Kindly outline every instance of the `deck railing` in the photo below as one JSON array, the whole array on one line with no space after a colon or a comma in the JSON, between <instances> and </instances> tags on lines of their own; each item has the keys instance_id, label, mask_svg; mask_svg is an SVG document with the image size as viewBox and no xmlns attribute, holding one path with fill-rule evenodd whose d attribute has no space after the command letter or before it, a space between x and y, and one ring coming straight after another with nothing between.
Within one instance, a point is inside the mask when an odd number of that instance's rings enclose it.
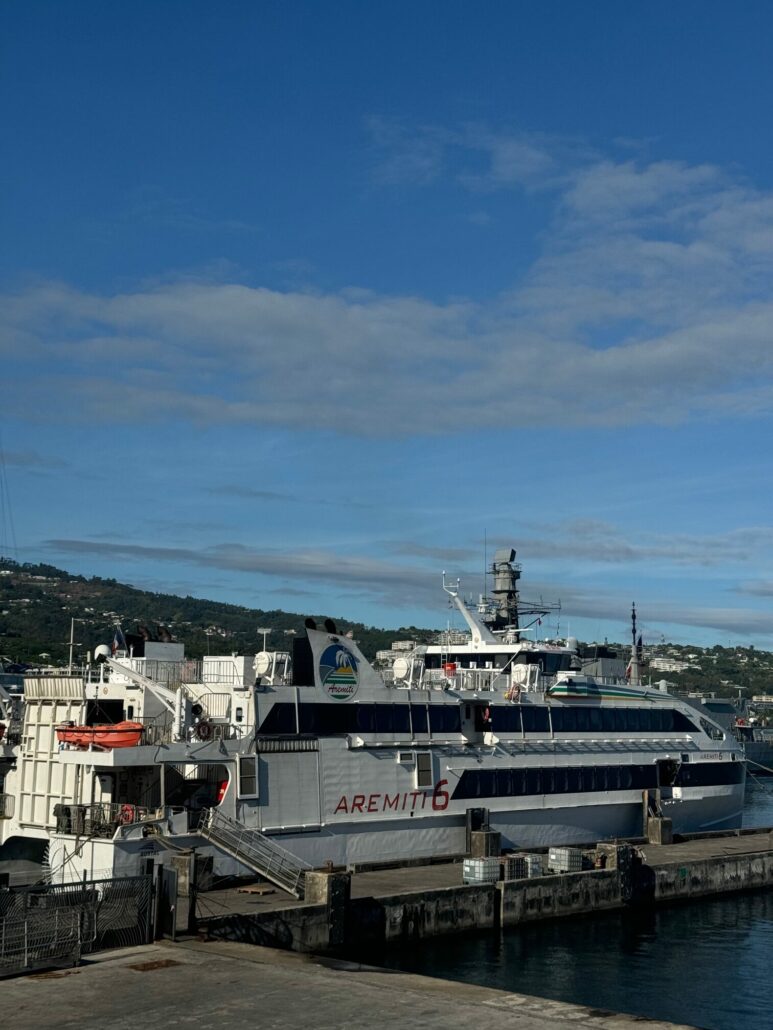
<instances>
[{"instance_id":1,"label":"deck railing","mask_svg":"<svg viewBox=\"0 0 773 1030\"><path fill-rule=\"evenodd\" d=\"M95 838L112 839L119 827L137 823L149 815L150 810L146 807L128 803L101 802L92 804L76 805L54 805L54 814L57 832Z\"/></svg>"}]
</instances>

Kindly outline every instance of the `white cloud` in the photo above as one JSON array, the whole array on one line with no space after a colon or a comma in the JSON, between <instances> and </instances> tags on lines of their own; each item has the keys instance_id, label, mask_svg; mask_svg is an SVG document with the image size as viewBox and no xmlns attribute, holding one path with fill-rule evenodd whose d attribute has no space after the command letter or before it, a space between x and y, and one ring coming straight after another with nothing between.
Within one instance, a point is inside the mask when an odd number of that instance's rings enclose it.
<instances>
[{"instance_id":1,"label":"white cloud","mask_svg":"<svg viewBox=\"0 0 773 1030\"><path fill-rule=\"evenodd\" d=\"M326 596L337 591L351 598L364 599L402 611L420 609L436 613L443 608L439 561L451 561L451 578L461 573L463 594L472 594L479 581L479 572L470 568L469 560L478 558L471 551L428 547L408 543L392 546L392 550L403 556L429 560L425 566L339 553L328 549L262 550L231 542L202 548L164 547L83 539L52 539L44 545L54 556L71 555L134 561L142 568L148 560L158 564L268 577L280 584L274 591L291 597L324 586ZM714 630L745 636L771 635L773 624L768 610L677 603L651 584L636 596L642 629L651 635L676 626ZM537 598L561 600L563 625L576 619L605 620L625 628L630 608L630 596L608 590L586 589L559 579L529 580L522 594L527 601ZM624 555L613 555L597 548L591 557L598 561L647 561L654 557L672 559L680 547L691 547L696 565L717 545L717 540L684 537L643 548L630 547ZM773 541L773 529L764 528L727 535L726 553L742 543L731 540L736 535L751 545L761 538L769 546ZM562 549L540 548L539 541L524 541L531 559L563 557ZM768 582L744 587L747 594L768 597L773 588ZM602 536L602 526L588 527L592 539ZM576 561L589 557L591 546L573 556Z\"/></svg>"},{"instance_id":2,"label":"white cloud","mask_svg":"<svg viewBox=\"0 0 773 1030\"><path fill-rule=\"evenodd\" d=\"M381 147L398 162L391 175L427 182L442 175L488 188L548 185L555 198L553 218L536 261L512 290L488 302L441 301L350 288L336 292L282 291L233 283L196 281L166 282L104 296L55 283L41 283L3 299L0 350L24 387L3 403L19 417L97 421L186 420L202 424L274 425L372 436L454 432L466 427L571 427L671 423L709 416L768 415L773 397L773 196L711 166L600 157L580 147L548 139L498 135L468 127L455 133L431 129L417 135L387 123L376 123Z\"/></svg>"},{"instance_id":3,"label":"white cloud","mask_svg":"<svg viewBox=\"0 0 773 1030\"><path fill-rule=\"evenodd\" d=\"M387 604L399 604L405 608L417 603L435 607L442 594L438 570L400 564L349 554L338 554L325 549L261 550L234 543L224 543L201 549L170 547L76 539L53 539L45 542L45 549L56 555L84 555L142 562L149 560L183 566L272 577L283 583L324 584L330 589L338 588L350 592L356 591Z\"/></svg>"},{"instance_id":4,"label":"white cloud","mask_svg":"<svg viewBox=\"0 0 773 1030\"><path fill-rule=\"evenodd\" d=\"M443 170L446 162L446 150L451 138L447 131L433 126L418 131L399 121L373 116L367 123L375 158L373 174L376 182L383 185L426 184L436 180Z\"/></svg>"},{"instance_id":5,"label":"white cloud","mask_svg":"<svg viewBox=\"0 0 773 1030\"><path fill-rule=\"evenodd\" d=\"M584 219L608 224L612 220L651 217L673 222L674 214L686 203L693 205L721 183L722 177L717 168L712 166L688 166L683 163L663 161L642 165L631 161L620 163L604 160L581 169L575 177L574 183L565 193L563 203L573 214Z\"/></svg>"},{"instance_id":6,"label":"white cloud","mask_svg":"<svg viewBox=\"0 0 773 1030\"><path fill-rule=\"evenodd\" d=\"M9 467L15 467L38 471L58 471L68 467L68 462L56 457L43 455L32 449L20 451L10 450L3 450L0 446L0 466L4 464Z\"/></svg>"}]
</instances>

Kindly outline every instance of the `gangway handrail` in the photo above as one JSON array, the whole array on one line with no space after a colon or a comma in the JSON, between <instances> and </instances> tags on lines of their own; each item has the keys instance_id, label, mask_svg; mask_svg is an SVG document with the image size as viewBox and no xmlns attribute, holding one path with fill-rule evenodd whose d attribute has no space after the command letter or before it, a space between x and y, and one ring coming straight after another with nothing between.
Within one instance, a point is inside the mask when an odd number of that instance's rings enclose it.
<instances>
[{"instance_id":1,"label":"gangway handrail","mask_svg":"<svg viewBox=\"0 0 773 1030\"><path fill-rule=\"evenodd\" d=\"M297 897L302 898L304 893L304 873L312 868L309 864L283 848L256 828L251 828L215 809L204 809L199 824L199 833L231 854L237 859Z\"/></svg>"}]
</instances>

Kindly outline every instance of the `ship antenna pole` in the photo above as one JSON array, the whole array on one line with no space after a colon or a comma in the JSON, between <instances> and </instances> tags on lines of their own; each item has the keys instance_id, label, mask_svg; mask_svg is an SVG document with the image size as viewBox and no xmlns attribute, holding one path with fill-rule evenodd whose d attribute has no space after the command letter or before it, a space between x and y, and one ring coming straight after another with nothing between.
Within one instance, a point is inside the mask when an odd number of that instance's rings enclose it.
<instances>
[{"instance_id":1,"label":"ship antenna pole","mask_svg":"<svg viewBox=\"0 0 773 1030\"><path fill-rule=\"evenodd\" d=\"M635 601L632 605L631 617L632 623L632 640L630 670L630 683L634 686L640 686L640 680L639 649L637 642L636 625L636 612Z\"/></svg>"},{"instance_id":2,"label":"ship antenna pole","mask_svg":"<svg viewBox=\"0 0 773 1030\"><path fill-rule=\"evenodd\" d=\"M632 605L631 617L632 621L632 642L634 649L636 642L636 618L635 601Z\"/></svg>"},{"instance_id":3,"label":"ship antenna pole","mask_svg":"<svg viewBox=\"0 0 773 1030\"><path fill-rule=\"evenodd\" d=\"M487 565L487 531L484 527L484 551L483 574L483 586L482 595L485 601L487 591L486 585Z\"/></svg>"}]
</instances>

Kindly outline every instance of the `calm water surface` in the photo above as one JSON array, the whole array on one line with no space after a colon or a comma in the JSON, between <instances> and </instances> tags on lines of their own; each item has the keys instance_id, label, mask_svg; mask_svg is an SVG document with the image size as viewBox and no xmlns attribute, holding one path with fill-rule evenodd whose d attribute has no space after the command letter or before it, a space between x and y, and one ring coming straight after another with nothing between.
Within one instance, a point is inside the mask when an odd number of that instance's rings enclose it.
<instances>
[{"instance_id":1,"label":"calm water surface","mask_svg":"<svg viewBox=\"0 0 773 1030\"><path fill-rule=\"evenodd\" d=\"M507 931L498 938L490 935L459 938L442 938L376 956L380 964L433 976L458 980L600 1008L721 1030L763 1030L773 1024L773 892L758 892L687 904L656 908L646 913L630 911L548 922ZM752 783L747 795L746 826L773 826L773 777L766 779L763 790Z\"/></svg>"}]
</instances>

